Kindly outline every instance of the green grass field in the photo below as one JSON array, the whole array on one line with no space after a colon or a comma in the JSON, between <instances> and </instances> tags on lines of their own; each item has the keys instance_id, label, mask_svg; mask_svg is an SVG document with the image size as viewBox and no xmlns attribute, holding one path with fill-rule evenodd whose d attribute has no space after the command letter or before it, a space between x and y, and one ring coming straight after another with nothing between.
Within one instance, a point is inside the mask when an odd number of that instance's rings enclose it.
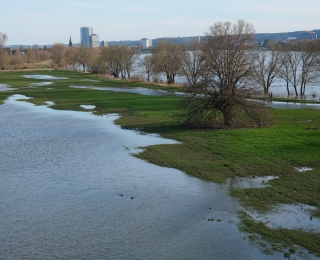
<instances>
[{"instance_id":1,"label":"green grass field","mask_svg":"<svg viewBox=\"0 0 320 260\"><path fill-rule=\"evenodd\" d=\"M124 128L133 129L138 129L147 133L157 133L164 137L179 140L183 144L169 145L157 145L148 147L145 151L135 156L158 165L180 169L189 175L209 181L221 183L228 178L236 176L244 177L249 176L280 176L271 181L272 186L260 189L231 190L231 195L238 197L243 205L249 210L268 211L275 205L283 203L289 204L300 203L311 205L320 208L320 110L310 109L272 109L273 119L269 127L226 130L201 130L191 129L181 126L179 116L183 111L179 104L181 97L175 96L153 96L87 89L69 88L72 86L145 87L151 88L164 89L172 92L180 90L176 87L159 86L105 79L93 75L67 71L51 70L53 71L0 72L0 84L7 84L18 89L10 92L0 92L0 103L13 93L17 93L32 97L29 101L37 105L43 105L46 100L56 102L52 109L73 110L82 110L80 104L96 105L96 114L118 113L122 116L115 122ZM256 223L247 217L242 217L245 232L259 233L265 240L278 243L283 242L287 245L300 245L315 253L320 254L320 244L319 233L300 231L285 231L281 229L271 229L262 224ZM25 74L42 74L69 78L65 80L53 80L54 84L33 88L29 87L32 83L50 81L24 78ZM307 172L298 172L293 167L310 167L315 169ZM319 218L319 210L312 215ZM88 81L97 79L99 82ZM277 233L281 240L276 239Z\"/></svg>"}]
</instances>

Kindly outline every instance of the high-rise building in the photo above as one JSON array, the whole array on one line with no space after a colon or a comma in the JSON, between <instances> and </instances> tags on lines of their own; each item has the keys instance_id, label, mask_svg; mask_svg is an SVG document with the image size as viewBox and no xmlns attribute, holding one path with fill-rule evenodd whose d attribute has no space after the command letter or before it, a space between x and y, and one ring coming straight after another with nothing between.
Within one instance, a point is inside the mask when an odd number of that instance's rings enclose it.
<instances>
[{"instance_id":1,"label":"high-rise building","mask_svg":"<svg viewBox=\"0 0 320 260\"><path fill-rule=\"evenodd\" d=\"M152 47L152 39L144 38L143 38L140 40L140 44L143 48L147 48Z\"/></svg>"},{"instance_id":2,"label":"high-rise building","mask_svg":"<svg viewBox=\"0 0 320 260\"><path fill-rule=\"evenodd\" d=\"M80 27L80 28L81 46L88 47L96 48L99 47L100 43L99 42L99 35L95 34L93 34L93 30L92 27Z\"/></svg>"},{"instance_id":3,"label":"high-rise building","mask_svg":"<svg viewBox=\"0 0 320 260\"><path fill-rule=\"evenodd\" d=\"M91 34L93 35L90 35L90 47L95 48L99 47L99 36L95 34Z\"/></svg>"},{"instance_id":4,"label":"high-rise building","mask_svg":"<svg viewBox=\"0 0 320 260\"><path fill-rule=\"evenodd\" d=\"M91 46L90 41L90 37L92 34L92 27L80 27L80 34L81 42L81 46L88 47L90 47Z\"/></svg>"}]
</instances>

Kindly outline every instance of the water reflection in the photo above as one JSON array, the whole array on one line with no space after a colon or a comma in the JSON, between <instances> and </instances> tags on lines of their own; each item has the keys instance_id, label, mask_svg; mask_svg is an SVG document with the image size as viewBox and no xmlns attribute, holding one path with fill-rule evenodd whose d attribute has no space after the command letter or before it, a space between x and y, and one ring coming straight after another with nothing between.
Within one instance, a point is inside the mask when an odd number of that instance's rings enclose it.
<instances>
[{"instance_id":1,"label":"water reflection","mask_svg":"<svg viewBox=\"0 0 320 260\"><path fill-rule=\"evenodd\" d=\"M320 104L303 103L289 102L281 102L273 101L268 103L268 106L275 108L280 108L289 109L293 108L294 109L302 109L307 108L320 109Z\"/></svg>"},{"instance_id":2,"label":"water reflection","mask_svg":"<svg viewBox=\"0 0 320 260\"><path fill-rule=\"evenodd\" d=\"M48 75L25 75L22 77L34 79L50 80L56 80L69 79L65 77L60 77Z\"/></svg>"},{"instance_id":3,"label":"water reflection","mask_svg":"<svg viewBox=\"0 0 320 260\"><path fill-rule=\"evenodd\" d=\"M0 108L0 143L1 147L0 178L1 217L0 224L0 250L2 259L19 259L23 258L36 259L54 258L63 259L254 259L283 259L283 254L266 255L244 238L246 234L240 233L237 226L238 221L237 212L241 208L235 199L228 196L228 190L225 186L206 182L190 177L178 170L155 166L134 157L129 153L141 146L161 144L176 144L174 140L163 139L153 135L140 135L133 131L124 130L112 123L118 115L96 116L89 112L57 111L44 106L35 106L29 103L15 100L23 96L16 95L9 98ZM209 217L216 221L208 221Z\"/></svg>"},{"instance_id":4,"label":"water reflection","mask_svg":"<svg viewBox=\"0 0 320 260\"><path fill-rule=\"evenodd\" d=\"M308 231L314 230L315 231L320 232L320 219L312 217L314 211L318 209L312 206L301 204L296 205L279 205L275 207L272 211L266 214L260 214L256 212L252 214L252 217L258 221L266 223L266 225L272 228L300 229Z\"/></svg>"},{"instance_id":5,"label":"water reflection","mask_svg":"<svg viewBox=\"0 0 320 260\"><path fill-rule=\"evenodd\" d=\"M262 188L270 185L269 184L268 182L273 179L280 178L277 176L266 176L262 177L236 177L228 179L227 178L226 184L225 184L227 188L232 189L238 189L257 188Z\"/></svg>"},{"instance_id":6,"label":"water reflection","mask_svg":"<svg viewBox=\"0 0 320 260\"><path fill-rule=\"evenodd\" d=\"M4 91L2 92L7 91L16 90L16 88L13 88L8 85L4 84L0 84L0 91Z\"/></svg>"},{"instance_id":7,"label":"water reflection","mask_svg":"<svg viewBox=\"0 0 320 260\"><path fill-rule=\"evenodd\" d=\"M140 87L130 88L122 88L108 87L104 87L86 86L69 86L73 88L91 89L107 91L121 92L130 93L135 93L145 95L158 96L173 95L174 93L169 92L161 90L144 88Z\"/></svg>"},{"instance_id":8,"label":"water reflection","mask_svg":"<svg viewBox=\"0 0 320 260\"><path fill-rule=\"evenodd\" d=\"M31 86L35 86L36 87L41 86L45 86L53 84L53 82L39 82L37 83L32 83Z\"/></svg>"}]
</instances>

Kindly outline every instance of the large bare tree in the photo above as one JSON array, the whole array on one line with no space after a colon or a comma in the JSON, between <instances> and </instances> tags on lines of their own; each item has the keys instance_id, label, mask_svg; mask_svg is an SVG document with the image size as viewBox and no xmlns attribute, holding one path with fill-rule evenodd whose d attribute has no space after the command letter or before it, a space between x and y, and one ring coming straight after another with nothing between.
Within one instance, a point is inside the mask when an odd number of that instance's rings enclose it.
<instances>
[{"instance_id":1,"label":"large bare tree","mask_svg":"<svg viewBox=\"0 0 320 260\"><path fill-rule=\"evenodd\" d=\"M253 67L254 75L254 80L257 84L263 88L264 96L268 96L270 86L272 85L277 78L280 78L280 74L282 66L282 53L276 45L271 45L271 51L259 51L261 50L256 51L254 61Z\"/></svg>"},{"instance_id":2,"label":"large bare tree","mask_svg":"<svg viewBox=\"0 0 320 260\"><path fill-rule=\"evenodd\" d=\"M301 73L300 92L300 96L304 96L305 94L306 85L309 83L313 82L318 78L319 74L317 68L317 59L318 55L317 46L318 41L304 41L300 43L301 45L301 50L300 54L301 62Z\"/></svg>"},{"instance_id":3,"label":"large bare tree","mask_svg":"<svg viewBox=\"0 0 320 260\"><path fill-rule=\"evenodd\" d=\"M138 65L143 69L141 70L147 74L147 79L148 83L150 81L150 77L153 75L153 71L154 63L151 55L147 54L140 60Z\"/></svg>"},{"instance_id":4,"label":"large bare tree","mask_svg":"<svg viewBox=\"0 0 320 260\"><path fill-rule=\"evenodd\" d=\"M72 70L75 70L76 66L78 63L77 57L78 53L78 49L74 47L68 47L70 48L66 48L64 56L66 64L69 66L72 66Z\"/></svg>"},{"instance_id":5,"label":"large bare tree","mask_svg":"<svg viewBox=\"0 0 320 260\"><path fill-rule=\"evenodd\" d=\"M119 45L112 45L105 48L103 48L101 53L102 59L106 63L107 71L116 78L119 78L120 73L122 70L123 66L122 55L121 56L122 47Z\"/></svg>"},{"instance_id":6,"label":"large bare tree","mask_svg":"<svg viewBox=\"0 0 320 260\"><path fill-rule=\"evenodd\" d=\"M181 74L185 76L187 80L190 85L195 85L202 79L203 73L204 57L203 53L201 50L201 45L199 41L197 40L193 40L186 48L186 50L181 60Z\"/></svg>"},{"instance_id":7,"label":"large bare tree","mask_svg":"<svg viewBox=\"0 0 320 260\"><path fill-rule=\"evenodd\" d=\"M294 90L296 96L304 96L306 87L307 84L315 81L319 76L317 68L318 47L318 41L297 41L288 43L282 48L283 54L282 62L281 77L287 82L287 87L288 95L290 94L289 90L289 86L292 86Z\"/></svg>"},{"instance_id":8,"label":"large bare tree","mask_svg":"<svg viewBox=\"0 0 320 260\"><path fill-rule=\"evenodd\" d=\"M254 97L256 90L251 83L253 74L252 62L253 56L252 47L255 40L254 34L255 30L252 24L240 20L233 24L230 22L218 22L211 26L206 34L206 40L203 44L202 50L204 62L202 67L203 73L202 79L199 82L190 84L187 89L189 94L183 103L187 108L188 111L186 116L185 123L197 126L211 126L215 127L218 125L230 126L232 122L238 123L249 120L261 124L262 120L265 119L266 109L264 104L255 100Z\"/></svg>"},{"instance_id":9,"label":"large bare tree","mask_svg":"<svg viewBox=\"0 0 320 260\"><path fill-rule=\"evenodd\" d=\"M62 43L56 43L50 48L51 56L53 63L57 65L59 68L64 66L64 58L66 46Z\"/></svg>"},{"instance_id":10,"label":"large bare tree","mask_svg":"<svg viewBox=\"0 0 320 260\"><path fill-rule=\"evenodd\" d=\"M155 72L161 73L165 73L165 74L167 78L167 84L175 84L175 76L179 73L181 66L181 61L184 54L184 50L182 46L175 44L170 41L161 41L158 46L154 47L152 52L152 56L154 61L155 66L154 67Z\"/></svg>"}]
</instances>

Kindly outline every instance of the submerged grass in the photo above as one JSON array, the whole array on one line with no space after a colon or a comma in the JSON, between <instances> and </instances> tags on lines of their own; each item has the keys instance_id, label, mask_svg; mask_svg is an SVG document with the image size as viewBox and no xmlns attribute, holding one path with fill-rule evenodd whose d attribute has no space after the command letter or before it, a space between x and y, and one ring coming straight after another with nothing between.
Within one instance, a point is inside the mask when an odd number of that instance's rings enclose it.
<instances>
[{"instance_id":1,"label":"submerged grass","mask_svg":"<svg viewBox=\"0 0 320 260\"><path fill-rule=\"evenodd\" d=\"M271 175L281 177L271 181L272 186L260 189L231 190L231 195L238 197L245 207L257 210L269 210L273 205L281 203L303 203L320 208L320 110L308 109L272 109L273 121L269 127L228 130L199 130L186 128L178 124L182 108L178 106L182 97L174 96L148 96L136 94L73 88L69 86L141 87L164 89L172 92L180 90L176 87L160 86L106 79L93 75L67 71L51 70L53 71L0 72L0 83L7 84L18 89L7 92L0 92L0 103L14 93L22 94L34 98L27 101L39 105L43 105L45 101L52 101L56 104L50 107L56 109L85 111L80 105L95 105L95 114L119 113L121 117L115 122L124 128L137 129L147 133L157 133L164 137L174 139L182 144L149 146L144 151L136 156L158 165L180 169L190 175L209 181L221 183L230 177L263 176ZM249 222L244 219L243 224L251 227L245 231L258 233L269 241L279 236L281 241L300 245L315 253L320 253L320 245L310 246L305 242L319 235L303 233L305 231L285 231L278 229L271 229L251 220ZM25 78L26 74L42 74L69 78L64 80L41 80ZM30 88L31 83L52 81L52 85ZM297 172L293 167L310 167L315 170L305 172ZM320 216L319 210L313 216ZM268 236L267 232L273 232L272 236Z\"/></svg>"}]
</instances>

